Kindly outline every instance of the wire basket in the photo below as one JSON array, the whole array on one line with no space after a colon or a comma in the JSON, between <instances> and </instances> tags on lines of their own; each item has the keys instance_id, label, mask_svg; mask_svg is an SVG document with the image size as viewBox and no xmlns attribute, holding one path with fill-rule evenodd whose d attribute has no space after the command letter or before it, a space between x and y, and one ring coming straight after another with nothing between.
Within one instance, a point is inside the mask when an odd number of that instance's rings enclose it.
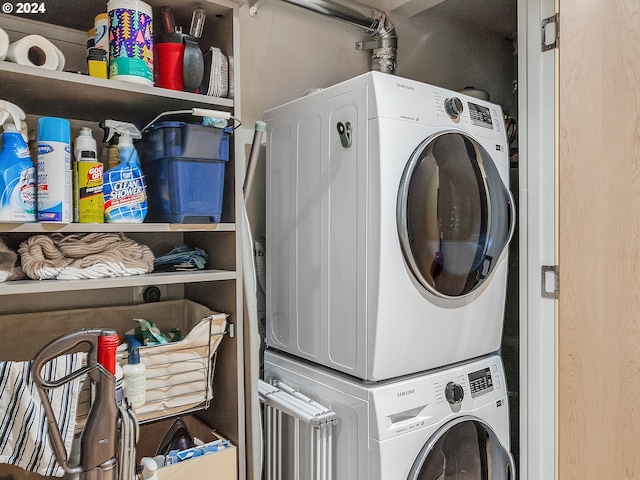
<instances>
[{"instance_id":1,"label":"wire basket","mask_svg":"<svg viewBox=\"0 0 640 480\"><path fill-rule=\"evenodd\" d=\"M146 369L146 387L145 404L134 409L139 422L159 419L208 407L210 401L213 397L213 382L216 352L221 342L227 326L226 314L212 311L202 305L186 300L175 301L151 303L137 306L133 309L125 307L109 307L110 312L122 309L122 313L127 312L127 328L108 325L122 333L135 325L133 318L144 318L151 321L163 331L178 327L183 331L188 331L182 340L162 345L140 346L140 358ZM91 406L91 381L85 380L80 394L77 413L76 431L82 430ZM125 351L123 356L118 359L121 366L127 363L127 356ZM102 309L93 309L92 314L99 316Z\"/></svg>"}]
</instances>

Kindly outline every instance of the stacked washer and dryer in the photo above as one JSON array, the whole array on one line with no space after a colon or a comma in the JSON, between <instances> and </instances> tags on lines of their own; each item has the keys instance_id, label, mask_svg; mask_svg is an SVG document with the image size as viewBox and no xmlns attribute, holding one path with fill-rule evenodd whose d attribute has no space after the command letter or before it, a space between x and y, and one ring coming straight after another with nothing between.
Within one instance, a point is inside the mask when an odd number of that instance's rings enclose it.
<instances>
[{"instance_id":1,"label":"stacked washer and dryer","mask_svg":"<svg viewBox=\"0 0 640 480\"><path fill-rule=\"evenodd\" d=\"M507 276L507 248L515 223L514 201L508 189L509 153L500 106L437 87L377 72L370 72L264 112L267 125L267 347L265 354L265 382L280 381L335 411L339 419L331 450L332 480L512 480L516 475L509 449L509 417L506 382L500 354ZM304 452L300 458L284 459L283 479L294 478L286 462L311 462ZM306 441L285 432L283 443Z\"/></svg>"}]
</instances>

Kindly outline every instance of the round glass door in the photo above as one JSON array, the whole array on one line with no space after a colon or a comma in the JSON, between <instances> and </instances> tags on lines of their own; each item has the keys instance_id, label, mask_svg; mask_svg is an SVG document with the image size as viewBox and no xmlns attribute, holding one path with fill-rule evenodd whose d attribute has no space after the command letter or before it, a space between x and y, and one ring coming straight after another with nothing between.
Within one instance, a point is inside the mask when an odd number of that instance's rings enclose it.
<instances>
[{"instance_id":1,"label":"round glass door","mask_svg":"<svg viewBox=\"0 0 640 480\"><path fill-rule=\"evenodd\" d=\"M471 137L459 132L444 132L427 139L414 151L403 173L398 196L397 213L398 229L404 258L419 285L426 291L445 298L467 296L476 290L490 277L509 241L514 227L514 207L511 194L505 186L493 161L487 151Z\"/></svg>"},{"instance_id":2,"label":"round glass door","mask_svg":"<svg viewBox=\"0 0 640 480\"><path fill-rule=\"evenodd\" d=\"M491 428L479 419L472 417L461 417L443 426L422 449L415 461L407 480L515 480L515 468L512 457L508 451L500 442Z\"/></svg>"}]
</instances>

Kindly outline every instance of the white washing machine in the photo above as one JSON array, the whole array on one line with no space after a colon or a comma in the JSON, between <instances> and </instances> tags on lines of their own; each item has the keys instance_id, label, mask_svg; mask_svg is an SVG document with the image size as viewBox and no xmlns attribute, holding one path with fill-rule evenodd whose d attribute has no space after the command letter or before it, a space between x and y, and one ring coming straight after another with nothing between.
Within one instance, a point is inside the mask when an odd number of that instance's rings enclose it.
<instances>
[{"instance_id":1,"label":"white washing machine","mask_svg":"<svg viewBox=\"0 0 640 480\"><path fill-rule=\"evenodd\" d=\"M500 356L492 355L453 367L371 384L285 354L268 350L265 354L265 382L282 382L335 412L338 418L334 430L331 450L332 466L329 478L337 480L515 480L515 467L509 448L509 415L506 383ZM296 464L300 469L301 478L313 478L309 440L311 433L303 430L313 427L305 426L294 435L292 421L282 426L282 451L295 452L292 442L299 440L300 454L297 458L283 458L282 480L294 479Z\"/></svg>"},{"instance_id":2,"label":"white washing machine","mask_svg":"<svg viewBox=\"0 0 640 480\"><path fill-rule=\"evenodd\" d=\"M500 106L429 85L377 72L370 72L265 112L267 135L267 345L366 380L379 381L455 363L497 351L501 342L507 274L507 248L515 221L514 202L508 189L509 155Z\"/></svg>"}]
</instances>

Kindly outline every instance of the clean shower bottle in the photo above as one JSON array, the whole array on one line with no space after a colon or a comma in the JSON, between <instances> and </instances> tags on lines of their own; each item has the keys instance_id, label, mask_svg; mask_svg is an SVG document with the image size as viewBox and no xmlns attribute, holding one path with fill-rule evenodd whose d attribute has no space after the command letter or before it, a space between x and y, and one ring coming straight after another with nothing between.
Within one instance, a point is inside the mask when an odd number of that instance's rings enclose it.
<instances>
[{"instance_id":1,"label":"clean shower bottle","mask_svg":"<svg viewBox=\"0 0 640 480\"><path fill-rule=\"evenodd\" d=\"M107 137L105 141L108 142L114 135L118 135L119 164L105 172L103 189L104 199L104 213L106 222L117 223L142 223L148 211L147 202L146 180L142 170L138 154L133 144L133 139L141 138L140 132L133 124L110 120L105 120L104 127L107 132Z\"/></svg>"}]
</instances>

